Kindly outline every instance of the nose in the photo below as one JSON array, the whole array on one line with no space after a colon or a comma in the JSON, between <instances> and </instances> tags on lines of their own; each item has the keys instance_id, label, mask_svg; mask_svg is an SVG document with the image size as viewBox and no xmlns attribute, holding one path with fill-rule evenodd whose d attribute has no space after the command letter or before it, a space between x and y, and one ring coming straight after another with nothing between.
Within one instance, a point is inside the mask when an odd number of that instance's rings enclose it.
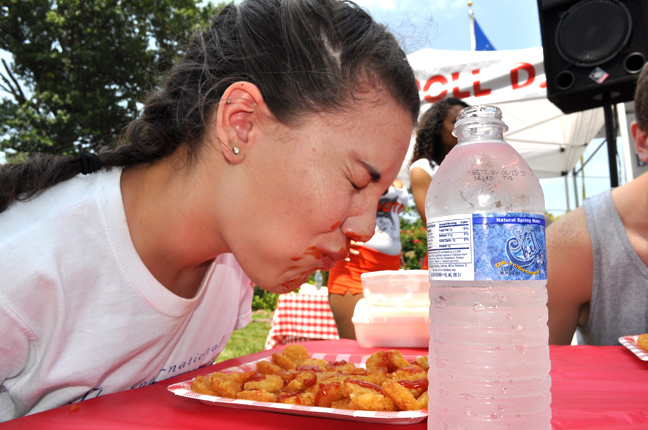
<instances>
[{"instance_id":1,"label":"nose","mask_svg":"<svg viewBox=\"0 0 648 430\"><path fill-rule=\"evenodd\" d=\"M368 209L356 215L348 217L342 224L341 229L345 236L352 240L360 242L366 242L374 235L376 223L376 205L374 205L374 210Z\"/></svg>"}]
</instances>

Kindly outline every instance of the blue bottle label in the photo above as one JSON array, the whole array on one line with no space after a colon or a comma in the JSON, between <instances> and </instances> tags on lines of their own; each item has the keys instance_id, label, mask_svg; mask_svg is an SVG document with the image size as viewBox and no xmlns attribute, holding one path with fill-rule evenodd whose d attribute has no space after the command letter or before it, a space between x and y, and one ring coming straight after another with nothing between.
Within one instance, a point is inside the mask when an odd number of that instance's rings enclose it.
<instances>
[{"instance_id":1,"label":"blue bottle label","mask_svg":"<svg viewBox=\"0 0 648 430\"><path fill-rule=\"evenodd\" d=\"M539 280L547 280L546 260L545 221L543 215L523 213L488 213L445 216L433 219L428 222L428 260L431 280L450 280L465 281L486 280L490 281Z\"/></svg>"}]
</instances>

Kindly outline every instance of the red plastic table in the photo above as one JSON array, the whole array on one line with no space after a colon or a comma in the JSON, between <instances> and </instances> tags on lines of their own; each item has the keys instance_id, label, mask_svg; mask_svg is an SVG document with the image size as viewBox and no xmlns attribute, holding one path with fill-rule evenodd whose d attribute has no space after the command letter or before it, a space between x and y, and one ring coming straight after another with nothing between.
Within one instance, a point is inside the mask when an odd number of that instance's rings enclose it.
<instances>
[{"instance_id":1,"label":"red plastic table","mask_svg":"<svg viewBox=\"0 0 648 430\"><path fill-rule=\"evenodd\" d=\"M265 345L265 350L281 345L316 340L334 340L339 339L337 328L328 301L328 295L323 293L316 294L291 293L279 295L277 306L271 323L271 327Z\"/></svg>"},{"instance_id":2,"label":"red plastic table","mask_svg":"<svg viewBox=\"0 0 648 430\"><path fill-rule=\"evenodd\" d=\"M243 364L269 355L282 349L282 347L226 361L145 387L114 394L105 395L79 403L16 419L0 425L0 429L155 429L234 429L238 430L306 428L310 430L350 429L354 430L377 429L391 427L412 430L427 430L427 421L403 427L299 416L249 410L240 410L204 404L194 400L176 396L166 389L170 384L187 380L195 376ZM551 346L553 430L631 430L648 428L648 362L639 359L623 346L598 347L594 346ZM370 354L377 348L360 348L356 341L344 340L306 342L304 346L312 353L329 353ZM406 355L426 354L427 350L399 348Z\"/></svg>"}]
</instances>

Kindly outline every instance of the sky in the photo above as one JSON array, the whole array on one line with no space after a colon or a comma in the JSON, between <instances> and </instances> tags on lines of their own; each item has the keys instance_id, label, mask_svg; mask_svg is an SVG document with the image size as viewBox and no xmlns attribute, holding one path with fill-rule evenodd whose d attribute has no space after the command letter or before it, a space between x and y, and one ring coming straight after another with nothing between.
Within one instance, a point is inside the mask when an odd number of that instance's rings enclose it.
<instances>
[{"instance_id":1,"label":"sky","mask_svg":"<svg viewBox=\"0 0 648 430\"><path fill-rule=\"evenodd\" d=\"M470 25L468 0L356 0L355 2L370 12L376 20L386 25L397 37L407 53L426 48L450 50L470 50ZM472 7L475 18L495 49L500 50L512 50L542 46L537 0L472 0ZM575 198L573 177L568 176L567 185L564 177L544 179L540 180L545 196L546 211L558 216L582 203L583 197L582 179L578 175L578 202ZM587 160L593 155L585 168L585 196L591 196L610 187L608 160L605 145L597 151L602 139L597 139L589 144L583 158ZM625 183L622 177L619 183ZM622 153L620 146L618 152Z\"/></svg>"}]
</instances>

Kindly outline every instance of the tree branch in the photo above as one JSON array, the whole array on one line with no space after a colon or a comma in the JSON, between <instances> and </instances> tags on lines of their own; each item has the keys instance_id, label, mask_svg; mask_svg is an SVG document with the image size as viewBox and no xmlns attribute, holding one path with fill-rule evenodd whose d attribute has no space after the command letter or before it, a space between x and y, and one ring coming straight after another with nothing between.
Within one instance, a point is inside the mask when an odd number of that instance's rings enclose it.
<instances>
[{"instance_id":1,"label":"tree branch","mask_svg":"<svg viewBox=\"0 0 648 430\"><path fill-rule=\"evenodd\" d=\"M0 76L4 82L8 85L11 90L10 92L16 99L20 104L24 104L27 100L23 92L19 83L11 72L5 59L2 59L2 62L7 73L11 79L13 85L4 75L0 73Z\"/></svg>"}]
</instances>

